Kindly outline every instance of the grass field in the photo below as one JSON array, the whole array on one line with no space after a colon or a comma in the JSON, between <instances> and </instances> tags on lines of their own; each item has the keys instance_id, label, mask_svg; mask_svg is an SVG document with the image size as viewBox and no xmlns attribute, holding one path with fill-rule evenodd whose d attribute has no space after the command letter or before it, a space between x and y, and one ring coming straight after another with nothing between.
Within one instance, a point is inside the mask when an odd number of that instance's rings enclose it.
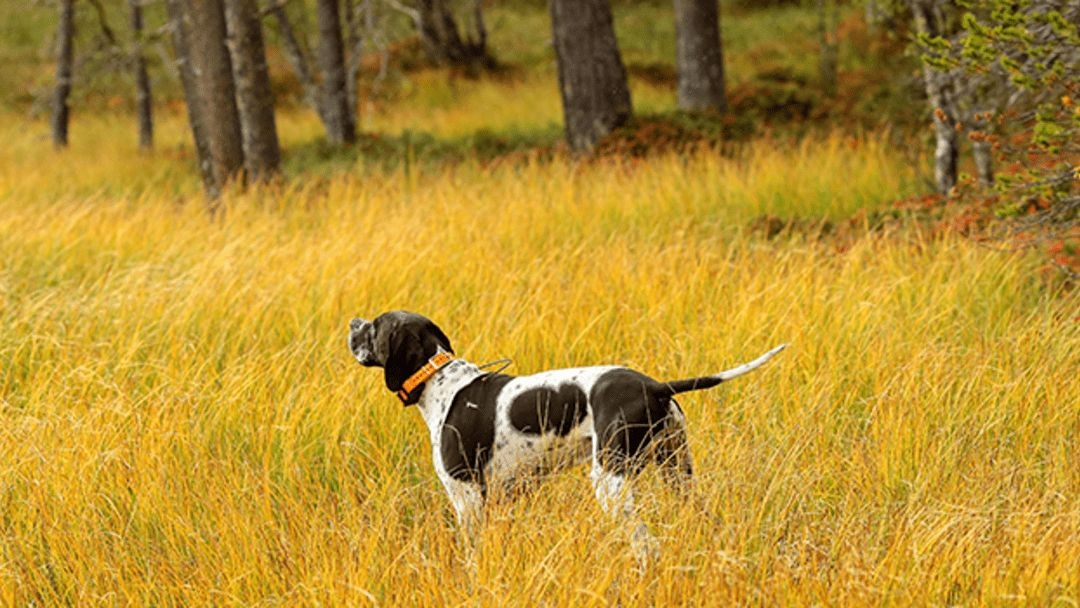
<instances>
[{"instance_id":1,"label":"grass field","mask_svg":"<svg viewBox=\"0 0 1080 608\"><path fill-rule=\"evenodd\" d=\"M71 150L57 155L40 136L43 125L5 120L0 162L0 605L659 605L930 605L1074 605L1080 601L1080 326L1075 292L1060 292L1038 278L1040 261L899 222L879 230L856 221L826 240L802 230L771 239L751 228L760 217L845 219L920 190L915 169L875 137L835 136L801 145L761 140L726 159L708 151L622 162L528 161L489 167L470 162L420 172L355 164L329 178L293 179L279 186L228 197L226 214L208 218L183 142L184 124L174 116L161 123L159 154L138 157L112 118L82 118ZM567 471L517 502L490 504L480 549L471 557L456 539L452 512L434 476L423 423L382 388L380 374L358 367L345 348L347 319L396 307L424 312L447 329L460 355L477 362L512 356L514 373L593 363L626 363L663 379L718 371L786 340L793 346L759 372L709 392L684 397L699 476L693 503L683 505L649 474L640 482L644 516L662 543L661 561L648 573L635 574L624 528L596 506L584 467ZM281 117L287 149L316 129L307 117Z\"/></svg>"}]
</instances>

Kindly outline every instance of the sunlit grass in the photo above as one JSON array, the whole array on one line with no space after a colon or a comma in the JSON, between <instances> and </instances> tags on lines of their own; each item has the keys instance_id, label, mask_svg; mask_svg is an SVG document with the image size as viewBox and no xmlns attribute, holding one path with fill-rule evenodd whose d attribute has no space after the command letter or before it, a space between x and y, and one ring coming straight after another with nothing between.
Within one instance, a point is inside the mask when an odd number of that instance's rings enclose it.
<instances>
[{"instance_id":1,"label":"sunlit grass","mask_svg":"<svg viewBox=\"0 0 1080 608\"><path fill-rule=\"evenodd\" d=\"M32 128L6 128L0 156L0 418L0 604L137 604L536 605L867 604L1062 604L1080 601L1080 459L1074 445L1080 429L1080 335L1075 294L1050 292L1036 277L1038 261L913 228L853 236L842 244L799 235L768 241L746 228L761 216L842 219L914 191L914 173L877 138L840 138L794 145L762 141L727 159L709 151L624 162L527 161L490 167L468 162L420 175L363 168L227 197L225 214L209 219L183 148L139 157L123 123L102 119L77 125L88 141L58 154ZM515 503L492 505L478 552L471 557L456 538L451 512L431 469L427 435L415 411L401 409L376 372L358 367L344 348L347 319L400 307L425 312L446 329L460 355L478 362L512 356L516 373L591 363L626 363L663 379L720 370L786 340L793 345L767 367L728 386L683 397L699 477L694 500L684 504L648 475L641 483L645 517L663 543L655 570L637 575L622 527L598 511L584 469L568 470ZM319 128L307 118L285 115L280 122L284 140L303 141ZM185 140L180 116L161 130L165 151Z\"/></svg>"}]
</instances>

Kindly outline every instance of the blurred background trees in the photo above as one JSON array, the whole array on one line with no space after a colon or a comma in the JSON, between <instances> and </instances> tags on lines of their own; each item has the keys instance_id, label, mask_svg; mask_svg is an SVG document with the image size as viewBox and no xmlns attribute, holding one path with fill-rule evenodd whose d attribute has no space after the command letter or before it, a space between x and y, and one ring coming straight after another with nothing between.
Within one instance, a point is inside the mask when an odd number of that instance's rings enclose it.
<instances>
[{"instance_id":1,"label":"blurred background trees","mask_svg":"<svg viewBox=\"0 0 1080 608\"><path fill-rule=\"evenodd\" d=\"M153 146L153 107L175 100L178 87L188 115L200 171L211 198L227 183L272 178L282 166L274 110L303 102L321 119L328 155L370 145L361 130L360 108L412 103L401 91L413 70L442 70L451 91L522 79L525 72L550 73L561 104L565 147L578 152L637 154L664 142L723 142L778 129L805 137L813 127L894 130L899 146L925 136L934 155L928 187L943 196L995 197L998 215L1020 215L1031 207L1060 226L1075 226L1077 146L1080 5L1066 0L893 0L841 1L657 0L651 4L621 0L523 0L502 4L469 0L36 0L34 7L48 12L52 77L48 96L54 145L62 148L69 139L70 108L78 110L80 89L132 98L141 148ZM737 69L730 71L721 12L762 24L753 30L736 28ZM655 102L640 99L634 83L670 89L674 107L657 113ZM482 127L471 140L505 150L506 136ZM435 124L414 124L401 137L408 150ZM492 41L519 45L512 56ZM649 38L654 33L664 35L661 52ZM521 49L527 39L532 46L525 61Z\"/></svg>"},{"instance_id":2,"label":"blurred background trees","mask_svg":"<svg viewBox=\"0 0 1080 608\"><path fill-rule=\"evenodd\" d=\"M1055 240L1075 233L1080 226L1080 168L1080 108L1075 101L1080 91L1080 3L1067 0L1028 0L1021 3L1003 0L967 0L957 3L911 0L916 36L924 68L927 94L933 108L936 135L935 174L940 193L972 197L972 185L990 190L1000 203L995 210L999 216L1018 216L1010 229L1030 232L1037 228L1037 240ZM957 160L960 136L966 134L971 144L977 175L964 179L958 172ZM995 161L1002 170L994 171Z\"/></svg>"}]
</instances>

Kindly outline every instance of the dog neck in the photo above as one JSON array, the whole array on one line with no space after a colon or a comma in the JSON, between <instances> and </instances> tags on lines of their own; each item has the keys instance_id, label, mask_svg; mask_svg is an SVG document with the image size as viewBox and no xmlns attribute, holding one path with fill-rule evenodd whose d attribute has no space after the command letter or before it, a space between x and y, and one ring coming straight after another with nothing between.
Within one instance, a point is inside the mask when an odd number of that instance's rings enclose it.
<instances>
[{"instance_id":1,"label":"dog neck","mask_svg":"<svg viewBox=\"0 0 1080 608\"><path fill-rule=\"evenodd\" d=\"M451 353L439 348L437 353L428 360L424 365L405 380L401 388L396 394L404 406L410 405L419 400L419 396L414 400L412 393L423 387L427 381L433 377L440 369L455 359Z\"/></svg>"},{"instance_id":2,"label":"dog neck","mask_svg":"<svg viewBox=\"0 0 1080 608\"><path fill-rule=\"evenodd\" d=\"M463 359L454 359L442 367L428 380L417 404L431 435L433 445L437 445L443 424L453 400L454 395L475 378L483 374L479 367Z\"/></svg>"}]
</instances>

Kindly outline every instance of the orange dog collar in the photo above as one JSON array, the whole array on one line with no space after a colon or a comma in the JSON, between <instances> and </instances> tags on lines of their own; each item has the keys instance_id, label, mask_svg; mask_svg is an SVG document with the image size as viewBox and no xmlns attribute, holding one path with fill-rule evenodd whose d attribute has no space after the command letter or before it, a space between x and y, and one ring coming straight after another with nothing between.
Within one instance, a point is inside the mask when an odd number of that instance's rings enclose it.
<instances>
[{"instance_id":1,"label":"orange dog collar","mask_svg":"<svg viewBox=\"0 0 1080 608\"><path fill-rule=\"evenodd\" d=\"M411 376L403 383L402 389L397 392L397 396L401 400L403 404L407 404L410 395L412 391L435 375L436 372L454 359L453 355L444 351L440 351L429 359L427 363Z\"/></svg>"}]
</instances>

